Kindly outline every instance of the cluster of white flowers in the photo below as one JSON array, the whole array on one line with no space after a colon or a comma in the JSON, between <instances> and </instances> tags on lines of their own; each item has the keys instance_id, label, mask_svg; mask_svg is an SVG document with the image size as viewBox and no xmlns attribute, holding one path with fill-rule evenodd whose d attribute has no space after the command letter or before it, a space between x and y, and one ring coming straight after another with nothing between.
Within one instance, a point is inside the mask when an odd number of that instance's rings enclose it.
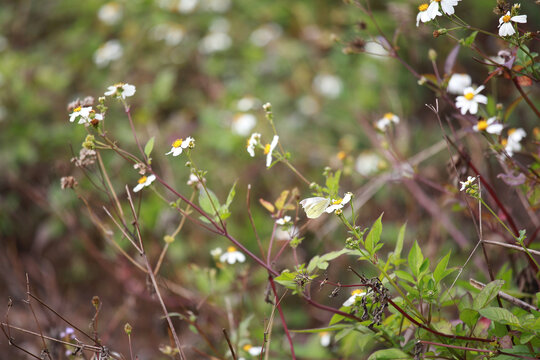
<instances>
[{"instance_id":1,"label":"cluster of white flowers","mask_svg":"<svg viewBox=\"0 0 540 360\"><path fill-rule=\"evenodd\" d=\"M335 199L326 198L322 197L314 197L303 199L300 203L306 213L307 217L312 219L317 218L324 212L328 213L332 213L342 209L351 199L353 194L351 192L347 192L343 198Z\"/></svg>"},{"instance_id":2,"label":"cluster of white flowers","mask_svg":"<svg viewBox=\"0 0 540 360\"><path fill-rule=\"evenodd\" d=\"M117 83L117 84L109 86L104 94L106 96L113 96L124 100L128 97L130 97L134 95L136 91L136 86L125 83Z\"/></svg>"},{"instance_id":3,"label":"cluster of white flowers","mask_svg":"<svg viewBox=\"0 0 540 360\"><path fill-rule=\"evenodd\" d=\"M282 226L286 226L291 224L291 217L287 215L283 217L276 220L275 223L278 225Z\"/></svg>"},{"instance_id":4,"label":"cluster of white flowers","mask_svg":"<svg viewBox=\"0 0 540 360\"><path fill-rule=\"evenodd\" d=\"M272 156L275 149L279 141L279 135L274 135L272 142L264 146L264 153L266 156L266 167L270 167L272 163ZM260 139L262 134L258 133L253 133L247 141L247 147L246 145L247 151L251 157L255 157L255 147L261 144Z\"/></svg>"},{"instance_id":5,"label":"cluster of white flowers","mask_svg":"<svg viewBox=\"0 0 540 360\"><path fill-rule=\"evenodd\" d=\"M95 121L100 121L104 119L103 114L96 113L91 106L78 106L73 109L72 113L71 113L68 121L73 122L78 119L78 124L82 124L91 123Z\"/></svg>"},{"instance_id":6,"label":"cluster of white flowers","mask_svg":"<svg viewBox=\"0 0 540 360\"><path fill-rule=\"evenodd\" d=\"M375 127L380 131L384 133L387 129L392 123L397 124L401 121L400 120L398 116L390 112L386 113L384 116L375 122Z\"/></svg>"},{"instance_id":7,"label":"cluster of white flowers","mask_svg":"<svg viewBox=\"0 0 540 360\"><path fill-rule=\"evenodd\" d=\"M192 149L195 145L195 140L191 137L187 137L186 139L182 139L180 138L175 140L172 144L170 151L165 154L166 155L172 154L173 156L177 156L181 154L182 153L184 149L188 148Z\"/></svg>"}]
</instances>

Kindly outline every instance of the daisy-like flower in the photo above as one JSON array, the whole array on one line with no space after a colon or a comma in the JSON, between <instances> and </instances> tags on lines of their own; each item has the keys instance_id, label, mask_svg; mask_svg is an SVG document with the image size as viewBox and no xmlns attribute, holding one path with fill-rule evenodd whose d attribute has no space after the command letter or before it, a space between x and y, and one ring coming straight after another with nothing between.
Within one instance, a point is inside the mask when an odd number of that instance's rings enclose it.
<instances>
[{"instance_id":1,"label":"daisy-like flower","mask_svg":"<svg viewBox=\"0 0 540 360\"><path fill-rule=\"evenodd\" d=\"M148 186L152 184L152 183L156 178L156 176L154 175L150 175L148 176L143 176L138 180L138 184L133 188L133 192L137 192Z\"/></svg>"},{"instance_id":2,"label":"daisy-like flower","mask_svg":"<svg viewBox=\"0 0 540 360\"><path fill-rule=\"evenodd\" d=\"M434 2L439 2L441 6L442 11L446 14L450 15L454 14L454 7L457 6L458 2L462 0L431 0Z\"/></svg>"},{"instance_id":3,"label":"daisy-like flower","mask_svg":"<svg viewBox=\"0 0 540 360\"><path fill-rule=\"evenodd\" d=\"M462 182L460 181L461 186L460 191L465 191L472 186L476 179L476 177L470 176L468 176L467 180Z\"/></svg>"},{"instance_id":4,"label":"daisy-like flower","mask_svg":"<svg viewBox=\"0 0 540 360\"><path fill-rule=\"evenodd\" d=\"M458 95L459 94L463 94L464 89L471 86L472 82L472 81L471 77L467 74L460 74L456 73L451 76L448 83L447 90L449 93Z\"/></svg>"},{"instance_id":5,"label":"daisy-like flower","mask_svg":"<svg viewBox=\"0 0 540 360\"><path fill-rule=\"evenodd\" d=\"M347 192L344 196L343 198L332 200L331 205L325 209L325 212L330 213L334 212L343 208L351 199L353 194L351 192Z\"/></svg>"},{"instance_id":6,"label":"daisy-like flower","mask_svg":"<svg viewBox=\"0 0 540 360\"><path fill-rule=\"evenodd\" d=\"M355 168L357 172L363 176L369 176L375 173L379 170L384 166L384 162L375 152L365 151L358 156L355 163Z\"/></svg>"},{"instance_id":7,"label":"daisy-like flower","mask_svg":"<svg viewBox=\"0 0 540 360\"><path fill-rule=\"evenodd\" d=\"M327 347L330 345L331 341L331 336L329 332L321 332L318 334L320 338L320 342L321 346L326 347Z\"/></svg>"},{"instance_id":8,"label":"daisy-like flower","mask_svg":"<svg viewBox=\"0 0 540 360\"><path fill-rule=\"evenodd\" d=\"M255 155L255 151L254 153L255 148L260 142L261 134L259 133L252 133L252 134L249 139L248 138L246 149L247 147L247 152L249 153L251 157L254 157Z\"/></svg>"},{"instance_id":9,"label":"daisy-like flower","mask_svg":"<svg viewBox=\"0 0 540 360\"><path fill-rule=\"evenodd\" d=\"M247 136L256 124L256 118L253 114L247 113L241 113L234 116L232 120L231 128L234 133L243 136Z\"/></svg>"},{"instance_id":10,"label":"daisy-like flower","mask_svg":"<svg viewBox=\"0 0 540 360\"><path fill-rule=\"evenodd\" d=\"M512 23L510 22L521 23L527 23L527 15L520 15L512 16L509 10L504 16L500 17L499 22L499 34L501 37L510 36L516 32Z\"/></svg>"},{"instance_id":11,"label":"daisy-like flower","mask_svg":"<svg viewBox=\"0 0 540 360\"><path fill-rule=\"evenodd\" d=\"M365 296L366 294L365 290L359 289L357 289L351 292L351 296L343 303L343 306L350 306L354 304L356 302L357 298Z\"/></svg>"},{"instance_id":12,"label":"daisy-like flower","mask_svg":"<svg viewBox=\"0 0 540 360\"><path fill-rule=\"evenodd\" d=\"M393 123L398 124L400 120L398 116L390 112L386 113L385 113L383 117L375 122L375 127L382 132L385 132L389 126Z\"/></svg>"},{"instance_id":13,"label":"daisy-like flower","mask_svg":"<svg viewBox=\"0 0 540 360\"><path fill-rule=\"evenodd\" d=\"M272 142L270 144L266 144L264 149L264 153L266 156L266 167L270 167L270 166L272 162L272 154L274 150L278 143L279 137L278 135L274 135Z\"/></svg>"},{"instance_id":14,"label":"daisy-like flower","mask_svg":"<svg viewBox=\"0 0 540 360\"><path fill-rule=\"evenodd\" d=\"M290 224L291 220L291 217L287 215L283 217L277 220L276 219L276 224L283 226Z\"/></svg>"},{"instance_id":15,"label":"daisy-like flower","mask_svg":"<svg viewBox=\"0 0 540 360\"><path fill-rule=\"evenodd\" d=\"M183 150L189 147L189 148L193 148L195 144L195 140L191 137L187 137L185 140L181 139L182 138L177 139L172 143L171 150L164 155L167 155L172 154L173 156L177 156L181 154Z\"/></svg>"},{"instance_id":16,"label":"daisy-like flower","mask_svg":"<svg viewBox=\"0 0 540 360\"><path fill-rule=\"evenodd\" d=\"M463 96L458 96L456 99L456 107L461 109L461 114L464 115L468 112L472 114L476 114L478 110L478 103L487 104L488 99L485 95L479 94L485 87L482 85L475 89L471 87L468 87L463 90Z\"/></svg>"},{"instance_id":17,"label":"daisy-like flower","mask_svg":"<svg viewBox=\"0 0 540 360\"><path fill-rule=\"evenodd\" d=\"M134 95L136 91L136 86L125 83L117 83L117 84L109 86L104 94L106 96L115 96L116 98L120 98L125 99Z\"/></svg>"},{"instance_id":18,"label":"daisy-like flower","mask_svg":"<svg viewBox=\"0 0 540 360\"><path fill-rule=\"evenodd\" d=\"M223 253L219 258L222 263L234 264L235 262L243 263L246 259L244 254L236 250L236 248L232 246L231 246L227 248L227 252Z\"/></svg>"},{"instance_id":19,"label":"daisy-like flower","mask_svg":"<svg viewBox=\"0 0 540 360\"><path fill-rule=\"evenodd\" d=\"M434 1L430 3L432 4L425 3L421 4L418 8L419 12L416 19L416 25L418 28L420 20L424 23L428 22L432 20L437 16L442 16L442 13L440 13L439 8L438 2Z\"/></svg>"},{"instance_id":20,"label":"daisy-like flower","mask_svg":"<svg viewBox=\"0 0 540 360\"><path fill-rule=\"evenodd\" d=\"M253 356L257 356L261 354L262 350L262 347L258 346L253 346L249 344L246 344L243 348L243 350L247 352L251 355Z\"/></svg>"},{"instance_id":21,"label":"daisy-like flower","mask_svg":"<svg viewBox=\"0 0 540 360\"><path fill-rule=\"evenodd\" d=\"M503 125L497 122L496 121L496 117L492 117L486 120L484 119L480 119L477 124L473 126L473 130L477 132L481 132L484 131L488 133L493 134L500 135L503 128Z\"/></svg>"},{"instance_id":22,"label":"daisy-like flower","mask_svg":"<svg viewBox=\"0 0 540 360\"><path fill-rule=\"evenodd\" d=\"M210 255L214 258L219 258L223 253L222 249L220 247L216 247L218 248L213 249L210 251Z\"/></svg>"},{"instance_id":23,"label":"daisy-like flower","mask_svg":"<svg viewBox=\"0 0 540 360\"><path fill-rule=\"evenodd\" d=\"M87 122L90 121L90 114L93 110L92 111L92 107L83 107L79 106L72 110L74 111L70 114L70 120L68 121L73 122L77 119L79 120L78 124L82 124Z\"/></svg>"},{"instance_id":24,"label":"daisy-like flower","mask_svg":"<svg viewBox=\"0 0 540 360\"><path fill-rule=\"evenodd\" d=\"M509 156L513 156L515 152L522 150L521 142L526 136L526 132L521 128L517 129L513 128L508 130L508 139L503 139L502 144L505 148L505 150Z\"/></svg>"}]
</instances>

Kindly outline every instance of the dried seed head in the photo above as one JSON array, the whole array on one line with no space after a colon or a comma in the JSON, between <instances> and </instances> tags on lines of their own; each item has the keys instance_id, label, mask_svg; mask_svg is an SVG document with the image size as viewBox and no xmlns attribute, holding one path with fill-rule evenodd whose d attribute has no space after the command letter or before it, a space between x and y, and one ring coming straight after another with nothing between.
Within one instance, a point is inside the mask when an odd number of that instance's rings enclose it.
<instances>
[{"instance_id":1,"label":"dried seed head","mask_svg":"<svg viewBox=\"0 0 540 360\"><path fill-rule=\"evenodd\" d=\"M67 176L61 178L61 189L72 188L76 187L78 184L78 183L73 176Z\"/></svg>"}]
</instances>

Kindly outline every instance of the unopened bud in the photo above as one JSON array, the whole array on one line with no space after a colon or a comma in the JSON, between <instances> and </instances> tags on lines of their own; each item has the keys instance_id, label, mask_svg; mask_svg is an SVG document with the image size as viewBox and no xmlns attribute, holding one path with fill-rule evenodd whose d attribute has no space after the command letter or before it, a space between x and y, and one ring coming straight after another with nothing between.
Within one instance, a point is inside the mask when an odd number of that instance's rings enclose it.
<instances>
[{"instance_id":1,"label":"unopened bud","mask_svg":"<svg viewBox=\"0 0 540 360\"><path fill-rule=\"evenodd\" d=\"M263 103L263 107L262 105L264 111L268 113L272 111L272 105L268 102L264 104Z\"/></svg>"},{"instance_id":2,"label":"unopened bud","mask_svg":"<svg viewBox=\"0 0 540 360\"><path fill-rule=\"evenodd\" d=\"M429 49L428 54L429 59L432 61L436 61L437 57L437 52L433 49Z\"/></svg>"},{"instance_id":3,"label":"unopened bud","mask_svg":"<svg viewBox=\"0 0 540 360\"><path fill-rule=\"evenodd\" d=\"M96 309L97 310L99 308L100 304L100 300L98 296L94 296L92 299L92 304Z\"/></svg>"},{"instance_id":4,"label":"unopened bud","mask_svg":"<svg viewBox=\"0 0 540 360\"><path fill-rule=\"evenodd\" d=\"M127 323L124 325L124 329L125 333L129 336L131 334L132 330L132 326L128 323Z\"/></svg>"},{"instance_id":5,"label":"unopened bud","mask_svg":"<svg viewBox=\"0 0 540 360\"><path fill-rule=\"evenodd\" d=\"M164 241L169 244L175 241L175 238L173 236L167 235L165 236L164 237Z\"/></svg>"}]
</instances>

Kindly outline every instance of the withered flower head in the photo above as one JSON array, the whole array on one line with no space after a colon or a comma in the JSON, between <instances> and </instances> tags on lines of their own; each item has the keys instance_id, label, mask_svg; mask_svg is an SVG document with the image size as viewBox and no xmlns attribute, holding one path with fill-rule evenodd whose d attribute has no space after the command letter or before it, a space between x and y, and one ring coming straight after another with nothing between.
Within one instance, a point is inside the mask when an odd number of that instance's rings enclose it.
<instances>
[{"instance_id":1,"label":"withered flower head","mask_svg":"<svg viewBox=\"0 0 540 360\"><path fill-rule=\"evenodd\" d=\"M78 183L73 176L67 176L61 178L61 189L72 188L76 187L78 184Z\"/></svg>"}]
</instances>

